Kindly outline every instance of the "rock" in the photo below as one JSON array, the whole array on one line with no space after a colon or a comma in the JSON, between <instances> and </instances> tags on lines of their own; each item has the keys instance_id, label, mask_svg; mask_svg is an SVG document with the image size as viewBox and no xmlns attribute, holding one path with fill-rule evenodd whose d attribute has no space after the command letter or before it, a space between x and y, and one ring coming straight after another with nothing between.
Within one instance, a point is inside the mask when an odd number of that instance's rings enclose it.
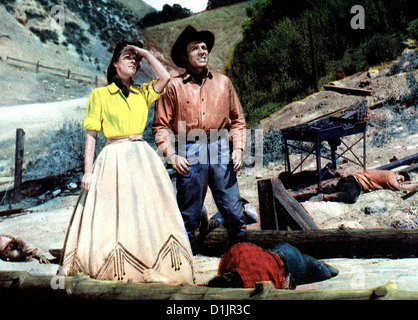
<instances>
[{"instance_id":1,"label":"rock","mask_svg":"<svg viewBox=\"0 0 418 320\"><path fill-rule=\"evenodd\" d=\"M54 198L55 197L57 196L62 192L61 189L59 189L55 190L52 194Z\"/></svg>"},{"instance_id":2,"label":"rock","mask_svg":"<svg viewBox=\"0 0 418 320\"><path fill-rule=\"evenodd\" d=\"M371 70L373 71L369 71L367 74L368 77L374 79L372 78L377 78L379 75L379 71L377 70Z\"/></svg>"},{"instance_id":3,"label":"rock","mask_svg":"<svg viewBox=\"0 0 418 320\"><path fill-rule=\"evenodd\" d=\"M69 190L73 190L77 188L77 184L73 182L71 182L71 183L67 185L67 187Z\"/></svg>"}]
</instances>

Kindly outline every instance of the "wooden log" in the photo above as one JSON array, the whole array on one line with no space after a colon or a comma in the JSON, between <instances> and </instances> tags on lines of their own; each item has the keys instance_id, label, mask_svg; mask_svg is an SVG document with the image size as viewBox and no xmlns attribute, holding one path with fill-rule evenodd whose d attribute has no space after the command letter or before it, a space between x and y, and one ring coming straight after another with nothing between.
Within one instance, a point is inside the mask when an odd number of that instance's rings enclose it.
<instances>
[{"instance_id":1,"label":"wooden log","mask_svg":"<svg viewBox=\"0 0 418 320\"><path fill-rule=\"evenodd\" d=\"M67 171L67 172L55 176L51 176L43 178L32 180L23 181L21 184L21 200L28 197L32 197L37 196L47 191L58 188L65 188L67 184L75 179L74 176L79 174L79 169L75 168ZM0 192L0 198L7 197L10 193L8 190Z\"/></svg>"},{"instance_id":2,"label":"wooden log","mask_svg":"<svg viewBox=\"0 0 418 320\"><path fill-rule=\"evenodd\" d=\"M378 229L328 229L324 230L290 231L260 230L247 230L247 241L264 248L270 248L275 244L281 242L286 242L296 247L304 253L319 259L332 258L403 258L418 257L418 230ZM227 234L223 228L218 228L209 233L203 243L201 250L202 254L210 256L220 256L226 251Z\"/></svg>"},{"instance_id":3,"label":"wooden log","mask_svg":"<svg viewBox=\"0 0 418 320\"><path fill-rule=\"evenodd\" d=\"M26 210L22 208L15 208L17 209L12 209L8 210L0 211L0 217L8 216L21 213L25 213L32 212L32 210Z\"/></svg>"},{"instance_id":4,"label":"wooden log","mask_svg":"<svg viewBox=\"0 0 418 320\"><path fill-rule=\"evenodd\" d=\"M270 282L264 282L256 283L255 288L249 289L221 288L212 288L184 283L179 285L133 283L129 282L95 280L83 275L62 277L63 283L61 288L53 288L54 277L48 276L35 276L23 271L0 271L0 295L3 300L8 299L12 300L26 298L40 300L132 300L263 300L371 300L376 299L383 300L418 299L418 292L398 290L394 284L390 283L376 288L355 290L337 290L333 291L317 290L291 290L275 289Z\"/></svg>"},{"instance_id":5,"label":"wooden log","mask_svg":"<svg viewBox=\"0 0 418 320\"><path fill-rule=\"evenodd\" d=\"M410 165L410 164L418 162L418 153L417 153L410 156L397 160L385 165L375 168L378 170L390 170L398 167L404 165Z\"/></svg>"},{"instance_id":6,"label":"wooden log","mask_svg":"<svg viewBox=\"0 0 418 320\"><path fill-rule=\"evenodd\" d=\"M368 96L372 95L372 91L368 90L361 89L355 88L343 87L326 85L325 84L324 89L327 90L334 91L339 93L353 95L366 96Z\"/></svg>"}]
</instances>

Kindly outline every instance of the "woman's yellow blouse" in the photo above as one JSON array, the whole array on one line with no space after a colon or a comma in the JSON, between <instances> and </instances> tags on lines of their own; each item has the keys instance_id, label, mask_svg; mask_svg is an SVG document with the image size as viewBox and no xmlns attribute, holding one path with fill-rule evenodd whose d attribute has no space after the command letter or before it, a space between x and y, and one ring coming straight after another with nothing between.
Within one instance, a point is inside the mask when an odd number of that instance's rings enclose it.
<instances>
[{"instance_id":1,"label":"woman's yellow blouse","mask_svg":"<svg viewBox=\"0 0 418 320\"><path fill-rule=\"evenodd\" d=\"M131 86L128 98L124 96L121 90L114 82L106 87L94 89L91 93L88 100L86 115L83 120L83 126L86 130L103 131L103 135L107 138L122 136L128 136L134 134L142 134L146 124L148 114L148 110L152 104L162 95L154 91L153 84L158 80L152 80L149 84L143 84L140 88Z\"/></svg>"}]
</instances>

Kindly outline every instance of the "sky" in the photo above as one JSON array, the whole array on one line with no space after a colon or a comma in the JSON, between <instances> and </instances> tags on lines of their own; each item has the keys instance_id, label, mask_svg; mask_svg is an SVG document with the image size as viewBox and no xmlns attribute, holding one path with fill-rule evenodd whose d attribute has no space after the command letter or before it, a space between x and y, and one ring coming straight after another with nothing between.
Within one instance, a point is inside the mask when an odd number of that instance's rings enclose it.
<instances>
[{"instance_id":1,"label":"sky","mask_svg":"<svg viewBox=\"0 0 418 320\"><path fill-rule=\"evenodd\" d=\"M159 11L161 11L163 7L164 4L168 4L171 6L174 4L179 4L181 7L189 9L193 12L195 13L200 12L206 9L207 4L207 0L171 0L173 1L167 0L142 0Z\"/></svg>"}]
</instances>

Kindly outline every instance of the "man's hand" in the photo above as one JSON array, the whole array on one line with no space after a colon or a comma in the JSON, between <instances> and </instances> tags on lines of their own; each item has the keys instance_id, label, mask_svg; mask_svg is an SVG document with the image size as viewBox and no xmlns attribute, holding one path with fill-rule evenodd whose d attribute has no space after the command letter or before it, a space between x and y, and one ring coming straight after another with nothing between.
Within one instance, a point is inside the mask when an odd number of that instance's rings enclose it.
<instances>
[{"instance_id":1,"label":"man's hand","mask_svg":"<svg viewBox=\"0 0 418 320\"><path fill-rule=\"evenodd\" d=\"M173 154L168 159L168 163L172 165L172 166L177 172L178 173L182 175L189 173L189 171L190 171L188 167L191 165L184 157Z\"/></svg>"},{"instance_id":2,"label":"man's hand","mask_svg":"<svg viewBox=\"0 0 418 320\"><path fill-rule=\"evenodd\" d=\"M234 166L234 171L236 172L241 169L243 162L243 150L241 149L235 149L232 153L231 158L233 162Z\"/></svg>"}]
</instances>

